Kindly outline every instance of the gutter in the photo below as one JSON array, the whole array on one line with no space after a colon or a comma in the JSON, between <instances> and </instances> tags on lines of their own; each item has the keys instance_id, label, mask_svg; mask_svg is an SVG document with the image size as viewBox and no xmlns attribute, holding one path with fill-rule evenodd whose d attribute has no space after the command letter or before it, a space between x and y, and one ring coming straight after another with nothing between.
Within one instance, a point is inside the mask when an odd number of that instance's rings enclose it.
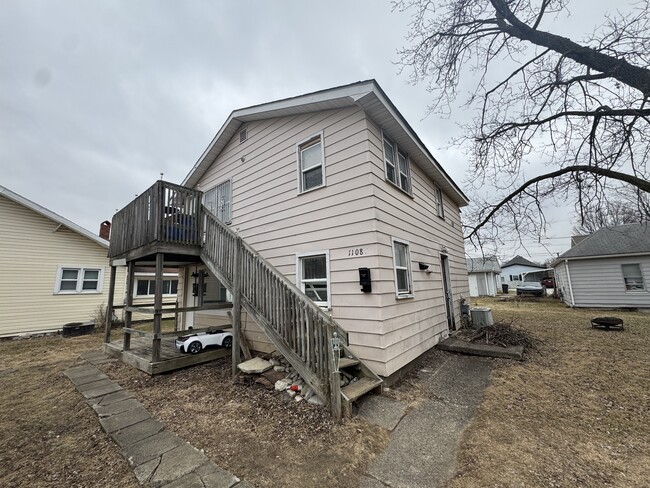
<instances>
[{"instance_id":1,"label":"gutter","mask_svg":"<svg viewBox=\"0 0 650 488\"><path fill-rule=\"evenodd\" d=\"M568 284L571 298L571 307L575 307L575 303L570 274L568 259L565 259L564 262L567 275Z\"/></svg>"}]
</instances>

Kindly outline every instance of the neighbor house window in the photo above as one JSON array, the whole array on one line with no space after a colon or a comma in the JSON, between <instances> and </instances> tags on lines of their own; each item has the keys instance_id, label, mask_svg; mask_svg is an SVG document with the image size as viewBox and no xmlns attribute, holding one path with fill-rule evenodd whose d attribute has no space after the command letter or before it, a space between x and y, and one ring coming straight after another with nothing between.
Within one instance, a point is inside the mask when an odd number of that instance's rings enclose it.
<instances>
[{"instance_id":1,"label":"neighbor house window","mask_svg":"<svg viewBox=\"0 0 650 488\"><path fill-rule=\"evenodd\" d=\"M103 276L103 268L59 267L55 289L55 293L65 294L82 293L100 293L102 290Z\"/></svg>"},{"instance_id":2,"label":"neighbor house window","mask_svg":"<svg viewBox=\"0 0 650 488\"><path fill-rule=\"evenodd\" d=\"M231 223L231 203L232 199L231 180L229 179L206 191L203 196L203 205L220 220L225 223Z\"/></svg>"},{"instance_id":3,"label":"neighbor house window","mask_svg":"<svg viewBox=\"0 0 650 488\"><path fill-rule=\"evenodd\" d=\"M625 286L626 291L641 291L645 290L645 286L641 268L639 264L622 264L622 270Z\"/></svg>"},{"instance_id":4,"label":"neighbor house window","mask_svg":"<svg viewBox=\"0 0 650 488\"><path fill-rule=\"evenodd\" d=\"M299 254L297 257L297 268L298 286L313 302L322 307L329 307L330 301L329 295L330 291L329 276L329 253L326 251L317 253Z\"/></svg>"},{"instance_id":5,"label":"neighbor house window","mask_svg":"<svg viewBox=\"0 0 650 488\"><path fill-rule=\"evenodd\" d=\"M324 162L323 139L322 134L319 134L298 145L297 151L300 192L303 192L324 186Z\"/></svg>"},{"instance_id":6,"label":"neighbor house window","mask_svg":"<svg viewBox=\"0 0 650 488\"><path fill-rule=\"evenodd\" d=\"M143 278L136 278L136 296L153 296L155 293L155 279ZM163 279L163 295L177 295L178 279Z\"/></svg>"},{"instance_id":7,"label":"neighbor house window","mask_svg":"<svg viewBox=\"0 0 650 488\"><path fill-rule=\"evenodd\" d=\"M520 274L518 275L510 275L510 281L521 281L521 276Z\"/></svg>"},{"instance_id":8,"label":"neighbor house window","mask_svg":"<svg viewBox=\"0 0 650 488\"><path fill-rule=\"evenodd\" d=\"M406 242L393 239L394 269L397 298L401 298L413 296L413 292L412 279L410 267L410 259L409 244Z\"/></svg>"},{"instance_id":9,"label":"neighbor house window","mask_svg":"<svg viewBox=\"0 0 650 488\"><path fill-rule=\"evenodd\" d=\"M383 147L385 166L385 171L386 179L406 192L410 194L411 190L410 178L409 159L407 153L400 148L390 139L384 135L383 140Z\"/></svg>"},{"instance_id":10,"label":"neighbor house window","mask_svg":"<svg viewBox=\"0 0 650 488\"><path fill-rule=\"evenodd\" d=\"M439 217L444 218L444 209L442 192L440 188L436 186L435 189L436 209L438 218Z\"/></svg>"}]
</instances>

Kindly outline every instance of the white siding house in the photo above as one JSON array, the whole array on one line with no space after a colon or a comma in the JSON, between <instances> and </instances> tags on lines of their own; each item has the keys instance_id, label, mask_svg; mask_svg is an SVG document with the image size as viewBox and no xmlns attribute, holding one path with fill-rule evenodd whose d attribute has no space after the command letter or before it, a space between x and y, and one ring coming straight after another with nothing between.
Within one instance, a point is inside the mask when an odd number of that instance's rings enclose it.
<instances>
[{"instance_id":1,"label":"white siding house","mask_svg":"<svg viewBox=\"0 0 650 488\"><path fill-rule=\"evenodd\" d=\"M518 255L501 266L501 271L500 280L502 284L508 284L511 291L512 290L525 281L538 281L542 278L542 274L547 269Z\"/></svg>"},{"instance_id":2,"label":"white siding house","mask_svg":"<svg viewBox=\"0 0 650 488\"><path fill-rule=\"evenodd\" d=\"M347 331L350 349L379 375L389 376L432 347L456 327L460 317L459 300L469 292L459 209L469 201L429 152L374 80L372 80L234 111L184 181L182 185L204 191L204 202L220 219L230 224L249 245L323 308ZM243 326L254 349L271 350L273 346L253 320L243 313ZM228 320L221 311L197 312L184 316L185 326L220 324ZM189 284L200 268L193 265L185 268L185 280ZM371 283L363 292L359 274L369 269ZM184 306L192 306L192 294L184 292Z\"/></svg>"},{"instance_id":3,"label":"white siding house","mask_svg":"<svg viewBox=\"0 0 650 488\"><path fill-rule=\"evenodd\" d=\"M0 213L2 220L0 227L0 337L58 331L67 323L88 321L93 318L98 308L107 304L109 276L109 262L107 256L108 242L96 235L66 219L5 188L0 185ZM116 296L122 297L124 292L124 274L120 273L116 281Z\"/></svg>"},{"instance_id":4,"label":"white siding house","mask_svg":"<svg viewBox=\"0 0 650 488\"><path fill-rule=\"evenodd\" d=\"M650 224L632 224L600 229L586 239L582 240L568 251L561 255L553 264L557 286L566 304L575 307L612 308L633 308L650 309Z\"/></svg>"}]
</instances>

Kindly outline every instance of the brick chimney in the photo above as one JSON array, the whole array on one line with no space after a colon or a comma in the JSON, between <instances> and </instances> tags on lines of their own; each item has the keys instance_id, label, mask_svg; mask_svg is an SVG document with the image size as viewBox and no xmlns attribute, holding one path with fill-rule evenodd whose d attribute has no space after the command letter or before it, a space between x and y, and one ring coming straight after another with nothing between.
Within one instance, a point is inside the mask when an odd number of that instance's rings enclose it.
<instances>
[{"instance_id":1,"label":"brick chimney","mask_svg":"<svg viewBox=\"0 0 650 488\"><path fill-rule=\"evenodd\" d=\"M110 240L110 236L111 222L107 220L100 224L100 228L99 235L102 238L106 240Z\"/></svg>"}]
</instances>

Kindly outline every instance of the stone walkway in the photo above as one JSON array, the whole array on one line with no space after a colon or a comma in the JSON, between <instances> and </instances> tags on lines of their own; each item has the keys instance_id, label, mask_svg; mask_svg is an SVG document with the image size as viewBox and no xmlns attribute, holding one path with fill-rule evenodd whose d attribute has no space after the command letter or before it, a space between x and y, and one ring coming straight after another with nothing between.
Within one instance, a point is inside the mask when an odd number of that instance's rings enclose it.
<instances>
[{"instance_id":1,"label":"stone walkway","mask_svg":"<svg viewBox=\"0 0 650 488\"><path fill-rule=\"evenodd\" d=\"M166 429L164 424L152 417L131 392L124 390L98 369L94 365L115 361L100 351L92 351L80 355L86 361L81 365L68 369L64 373L76 387L97 414L101 425L108 435L120 446L122 455L126 458L140 483L156 487L174 488L178 487L191 488L252 488L251 484L240 480L211 461L201 452Z\"/></svg>"}]
</instances>

